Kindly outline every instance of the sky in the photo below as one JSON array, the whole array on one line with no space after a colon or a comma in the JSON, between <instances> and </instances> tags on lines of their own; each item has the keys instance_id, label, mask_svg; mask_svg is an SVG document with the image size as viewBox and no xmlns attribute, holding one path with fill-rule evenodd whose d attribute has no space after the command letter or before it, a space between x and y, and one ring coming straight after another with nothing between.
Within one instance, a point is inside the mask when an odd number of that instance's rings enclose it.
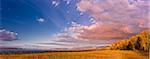
<instances>
[{"instance_id":1,"label":"sky","mask_svg":"<svg viewBox=\"0 0 150 59\"><path fill-rule=\"evenodd\" d=\"M0 3L0 33L0 42L1 46L11 46L32 47L45 47L58 48L75 47L96 46L101 46L109 44L118 40L125 39L126 39L148 28L148 18L149 8L148 10L149 5L148 4L150 0L98 0L1 0Z\"/></svg>"}]
</instances>

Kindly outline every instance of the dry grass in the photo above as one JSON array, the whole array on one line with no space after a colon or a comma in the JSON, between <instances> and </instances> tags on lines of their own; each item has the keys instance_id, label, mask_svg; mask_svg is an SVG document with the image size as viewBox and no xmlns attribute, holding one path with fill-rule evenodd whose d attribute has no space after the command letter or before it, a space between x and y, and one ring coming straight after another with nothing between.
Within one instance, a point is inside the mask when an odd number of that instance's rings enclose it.
<instances>
[{"instance_id":1,"label":"dry grass","mask_svg":"<svg viewBox=\"0 0 150 59\"><path fill-rule=\"evenodd\" d=\"M0 59L149 59L148 54L149 53L145 53L145 52L141 54L141 52L130 51L128 50L129 51L125 50L100 50L102 51L97 50L99 51L94 51L80 52L54 52L40 53L26 54L16 54L4 55L0 55Z\"/></svg>"}]
</instances>

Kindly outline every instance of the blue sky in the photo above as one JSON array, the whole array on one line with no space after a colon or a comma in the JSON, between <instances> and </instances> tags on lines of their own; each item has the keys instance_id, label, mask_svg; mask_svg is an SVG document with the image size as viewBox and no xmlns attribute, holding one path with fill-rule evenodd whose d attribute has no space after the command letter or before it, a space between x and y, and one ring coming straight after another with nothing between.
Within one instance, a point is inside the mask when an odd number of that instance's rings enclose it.
<instances>
[{"instance_id":1,"label":"blue sky","mask_svg":"<svg viewBox=\"0 0 150 59\"><path fill-rule=\"evenodd\" d=\"M36 43L53 43L57 41L58 42L65 42L70 43L68 42L75 43L82 43L79 41L83 41L85 44L85 41L96 42L96 41L109 43L121 38L127 38L140 32L141 31L145 30L146 27L147 29L148 23L145 22L149 19L146 19L147 16L148 9L144 7L138 7L148 5L145 3L150 1L146 0L142 0L136 1L137 0L114 1L116 5L120 3L120 2L125 4L116 6L110 5L112 4L107 2L110 0L103 1L103 0L96 1L98 0L91 0L87 1L83 0L36 0L1 0L1 9L0 7L1 13L1 28L6 30L7 31L13 32L18 34L17 37L18 40L10 41L0 41L0 43L11 45L13 45L11 44L17 45L16 43L20 44L31 43L29 44ZM120 17L120 12L122 13L123 17L121 15ZM121 7L129 7L125 9L124 8ZM123 9L118 10L116 10L120 8L122 8ZM131 17L130 17L126 15L131 15ZM118 29L115 32L114 29ZM124 24L125 20L127 23ZM133 21L138 21L134 23L133 22ZM134 10L132 11L127 11L129 10ZM60 40L63 38L65 40ZM110 40L105 40L105 39L109 39ZM128 1L128 3L125 2ZM142 15L146 15L146 16L144 16ZM119 19L122 18L121 20Z\"/></svg>"},{"instance_id":2,"label":"blue sky","mask_svg":"<svg viewBox=\"0 0 150 59\"><path fill-rule=\"evenodd\" d=\"M66 27L71 25L68 23L71 23L73 21L77 22L82 23L83 20L78 20L80 19L79 12L77 11L75 6L77 1L76 0L72 0L68 5L67 2L62 0L58 0L55 2L59 1L60 2L58 6L55 6L52 2L54 1L52 0L42 0L44 1L38 0L2 0L1 3L1 7L2 11L1 16L2 17L1 22L2 28L6 29L7 30L15 32L19 34L18 36L18 40L10 42L5 42L7 43L11 43L15 44L16 42L21 43L33 43L46 42L50 42L55 39L51 38L51 35L55 35L54 34L59 32ZM86 22L85 22L82 24L86 24ZM39 20L43 19L42 20L42 21Z\"/></svg>"}]
</instances>

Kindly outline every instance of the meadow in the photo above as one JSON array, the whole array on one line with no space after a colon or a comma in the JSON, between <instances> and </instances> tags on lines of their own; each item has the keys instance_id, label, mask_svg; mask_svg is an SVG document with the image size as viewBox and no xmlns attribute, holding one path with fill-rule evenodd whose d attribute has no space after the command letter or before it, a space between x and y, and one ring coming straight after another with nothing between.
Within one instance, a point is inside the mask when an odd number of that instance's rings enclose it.
<instances>
[{"instance_id":1,"label":"meadow","mask_svg":"<svg viewBox=\"0 0 150 59\"><path fill-rule=\"evenodd\" d=\"M40 53L24 54L2 54L0 55L0 59L149 59L149 55L148 52L143 52L128 50L94 50L96 51L91 51L75 52L50 52Z\"/></svg>"}]
</instances>

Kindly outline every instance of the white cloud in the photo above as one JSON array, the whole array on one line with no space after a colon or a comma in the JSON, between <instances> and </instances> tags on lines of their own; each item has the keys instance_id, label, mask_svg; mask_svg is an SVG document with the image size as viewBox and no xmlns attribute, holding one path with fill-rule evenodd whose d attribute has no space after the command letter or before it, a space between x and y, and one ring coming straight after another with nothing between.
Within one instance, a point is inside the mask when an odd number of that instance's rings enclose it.
<instances>
[{"instance_id":1,"label":"white cloud","mask_svg":"<svg viewBox=\"0 0 150 59\"><path fill-rule=\"evenodd\" d=\"M46 20L42 18L40 18L36 20L39 22L44 22Z\"/></svg>"},{"instance_id":2,"label":"white cloud","mask_svg":"<svg viewBox=\"0 0 150 59\"><path fill-rule=\"evenodd\" d=\"M63 0L67 3L65 4L70 4L71 2L71 0Z\"/></svg>"},{"instance_id":3,"label":"white cloud","mask_svg":"<svg viewBox=\"0 0 150 59\"><path fill-rule=\"evenodd\" d=\"M53 4L56 8L60 3L59 1L52 1L52 6Z\"/></svg>"}]
</instances>

